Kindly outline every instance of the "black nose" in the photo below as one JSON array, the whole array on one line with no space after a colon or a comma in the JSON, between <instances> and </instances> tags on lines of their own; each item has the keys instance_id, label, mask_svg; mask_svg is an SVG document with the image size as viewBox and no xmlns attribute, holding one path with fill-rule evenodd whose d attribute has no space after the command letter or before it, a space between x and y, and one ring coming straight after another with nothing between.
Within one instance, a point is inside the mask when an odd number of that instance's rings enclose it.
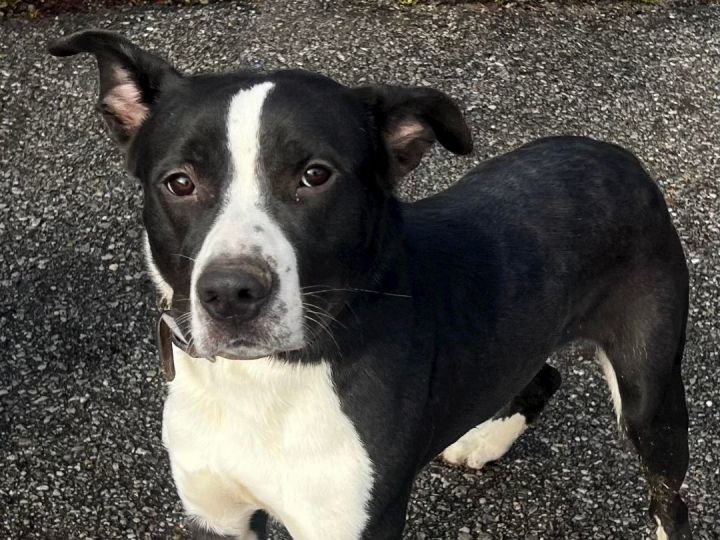
<instances>
[{"instance_id":1,"label":"black nose","mask_svg":"<svg viewBox=\"0 0 720 540\"><path fill-rule=\"evenodd\" d=\"M213 318L220 319L234 318L244 321L254 318L268 299L272 288L272 275L268 268L260 263L253 261L252 263L244 262L212 264L205 269L200 276L196 285L198 296L204 308Z\"/></svg>"}]
</instances>

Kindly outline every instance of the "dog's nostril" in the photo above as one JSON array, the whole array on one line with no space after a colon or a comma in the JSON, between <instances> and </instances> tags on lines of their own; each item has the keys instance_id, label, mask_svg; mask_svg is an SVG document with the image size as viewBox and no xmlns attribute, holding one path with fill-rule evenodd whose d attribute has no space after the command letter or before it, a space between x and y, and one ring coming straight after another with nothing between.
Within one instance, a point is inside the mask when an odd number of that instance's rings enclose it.
<instances>
[{"instance_id":1,"label":"dog's nostril","mask_svg":"<svg viewBox=\"0 0 720 540\"><path fill-rule=\"evenodd\" d=\"M218 299L218 295L215 291L209 290L208 291L204 291L203 296L203 300L206 301L210 302L215 301Z\"/></svg>"},{"instance_id":2,"label":"dog's nostril","mask_svg":"<svg viewBox=\"0 0 720 540\"><path fill-rule=\"evenodd\" d=\"M255 299L255 297L249 289L241 289L238 293L238 299L241 300L251 300Z\"/></svg>"}]
</instances>

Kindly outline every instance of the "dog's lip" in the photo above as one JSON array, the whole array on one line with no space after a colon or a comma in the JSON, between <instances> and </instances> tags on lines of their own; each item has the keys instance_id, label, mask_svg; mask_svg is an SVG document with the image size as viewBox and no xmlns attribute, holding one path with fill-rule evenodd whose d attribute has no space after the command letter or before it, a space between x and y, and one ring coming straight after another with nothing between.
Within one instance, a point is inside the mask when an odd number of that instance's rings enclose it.
<instances>
[{"instance_id":1,"label":"dog's lip","mask_svg":"<svg viewBox=\"0 0 720 540\"><path fill-rule=\"evenodd\" d=\"M303 347L302 345L286 347L279 347L266 344L250 342L241 338L232 341L231 346L223 348L216 353L215 356L231 360L243 361L244 360L253 360L272 356L297 350Z\"/></svg>"},{"instance_id":2,"label":"dog's lip","mask_svg":"<svg viewBox=\"0 0 720 540\"><path fill-rule=\"evenodd\" d=\"M244 338L238 338L231 340L229 344L219 348L211 354L201 354L195 347L192 342L182 331L169 311L165 311L160 315L172 332L172 338L174 345L192 357L201 357L213 361L218 357L233 360L253 360L298 350L303 347L304 343L294 344L287 346L280 346L273 344L253 342Z\"/></svg>"},{"instance_id":3,"label":"dog's lip","mask_svg":"<svg viewBox=\"0 0 720 540\"><path fill-rule=\"evenodd\" d=\"M235 361L247 361L260 359L269 357L273 353L266 353L266 352L250 354L239 354L223 350L217 353L214 357L219 357L225 359Z\"/></svg>"}]
</instances>

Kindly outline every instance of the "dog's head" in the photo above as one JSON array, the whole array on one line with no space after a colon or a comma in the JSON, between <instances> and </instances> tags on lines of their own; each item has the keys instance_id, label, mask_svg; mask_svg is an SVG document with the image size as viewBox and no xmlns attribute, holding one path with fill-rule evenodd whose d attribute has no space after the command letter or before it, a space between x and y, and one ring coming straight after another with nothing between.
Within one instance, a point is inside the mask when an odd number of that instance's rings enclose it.
<instances>
[{"instance_id":1,"label":"dog's head","mask_svg":"<svg viewBox=\"0 0 720 540\"><path fill-rule=\"evenodd\" d=\"M188 325L197 355L247 359L304 348L309 331L342 306L344 292L372 271L395 180L414 168L435 139L452 152L463 154L471 151L471 138L458 107L444 94L433 89L380 86L349 88L324 77L303 71L255 72L185 76L158 57L107 31L83 31L54 41L49 50L58 57L87 52L96 55L99 71L99 109L116 141L125 152L129 171L142 182L149 267L181 326Z\"/></svg>"}]
</instances>

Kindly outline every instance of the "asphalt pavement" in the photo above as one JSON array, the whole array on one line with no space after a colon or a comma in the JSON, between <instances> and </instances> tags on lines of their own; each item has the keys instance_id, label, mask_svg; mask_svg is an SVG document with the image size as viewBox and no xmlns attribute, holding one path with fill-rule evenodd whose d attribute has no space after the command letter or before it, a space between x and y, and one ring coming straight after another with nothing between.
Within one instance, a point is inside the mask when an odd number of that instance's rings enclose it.
<instances>
[{"instance_id":1,"label":"asphalt pavement","mask_svg":"<svg viewBox=\"0 0 720 540\"><path fill-rule=\"evenodd\" d=\"M436 149L402 187L403 197L418 198L448 186L475 163L543 135L583 134L619 143L634 151L662 186L686 250L692 278L691 318L684 372L691 417L691 466L684 490L698 539L720 539L720 389L720 307L720 5L635 3L517 4L492 13L474 4L402 6L398 0L330 2L264 0L255 4L227 3L180 9L139 8L32 21L0 21L0 538L182 538L187 534L160 438L160 414L165 391L152 335L156 299L141 260L140 187L123 173L121 156L106 136L93 108L97 78L91 57L60 61L44 53L48 39L88 26L117 30L167 57L187 72L226 70L249 65L262 68L299 67L323 72L349 84L380 82L429 85L445 90L463 103L475 138L475 154L460 159ZM418 478L409 513L407 539L654 539L647 515L646 487L635 456L618 440L608 390L588 352L577 348L553 358L565 381L538 425L529 431L503 460L478 472L434 463Z\"/></svg>"}]
</instances>

